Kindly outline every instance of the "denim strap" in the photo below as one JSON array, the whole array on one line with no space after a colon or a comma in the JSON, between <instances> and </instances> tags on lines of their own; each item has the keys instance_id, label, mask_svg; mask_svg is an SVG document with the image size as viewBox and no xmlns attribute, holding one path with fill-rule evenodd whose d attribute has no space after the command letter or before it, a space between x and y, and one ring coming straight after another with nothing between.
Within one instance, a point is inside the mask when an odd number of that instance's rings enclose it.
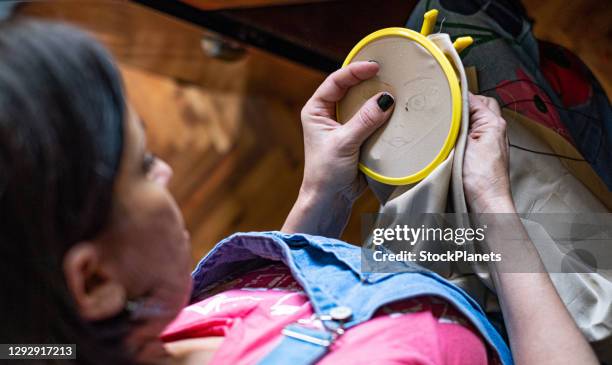
<instances>
[{"instance_id":1,"label":"denim strap","mask_svg":"<svg viewBox=\"0 0 612 365\"><path fill-rule=\"evenodd\" d=\"M280 343L257 364L260 365L282 365L286 364L297 365L309 365L314 364L320 360L328 351L329 347L334 341L334 334L327 330L306 327L301 325L292 324L285 327L283 331L283 337Z\"/></svg>"}]
</instances>

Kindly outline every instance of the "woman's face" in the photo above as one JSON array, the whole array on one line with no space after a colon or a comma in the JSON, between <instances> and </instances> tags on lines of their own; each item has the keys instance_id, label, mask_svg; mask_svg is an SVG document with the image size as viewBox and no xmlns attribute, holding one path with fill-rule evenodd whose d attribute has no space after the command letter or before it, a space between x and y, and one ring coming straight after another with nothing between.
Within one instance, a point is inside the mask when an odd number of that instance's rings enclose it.
<instances>
[{"instance_id":1,"label":"woman's face","mask_svg":"<svg viewBox=\"0 0 612 365\"><path fill-rule=\"evenodd\" d=\"M183 219L175 201L166 188L172 173L170 167L162 161L153 157L146 149L144 126L134 112L130 110L125 127L123 152L119 171L115 184L113 207L109 227L93 242L87 242L76 245L64 260L66 275L82 316L89 321L109 318L127 308L139 324L134 326L127 340L129 349L141 359L159 356L160 349L158 337L163 329L187 303L191 289L191 259L189 235L185 229Z\"/></svg>"},{"instance_id":2,"label":"woman's face","mask_svg":"<svg viewBox=\"0 0 612 365\"><path fill-rule=\"evenodd\" d=\"M174 318L180 309L186 305L191 291L191 251L189 235L185 228L183 218L174 199L166 188L173 171L167 164L150 153L147 149L143 124L134 112L130 111L128 120L126 138L124 145L125 149L114 195L116 202L111 225L115 235L114 245L119 259L117 262L122 273L129 298L143 301L134 308L136 317L140 315L150 322L150 327L140 329L144 337L151 336L157 337L166 324Z\"/></svg>"}]
</instances>

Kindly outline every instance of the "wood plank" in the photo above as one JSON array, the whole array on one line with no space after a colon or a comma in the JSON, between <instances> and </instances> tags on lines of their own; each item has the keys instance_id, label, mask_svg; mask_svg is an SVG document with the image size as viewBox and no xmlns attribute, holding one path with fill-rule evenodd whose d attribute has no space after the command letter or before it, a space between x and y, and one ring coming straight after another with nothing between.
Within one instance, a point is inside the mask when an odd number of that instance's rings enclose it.
<instances>
[{"instance_id":1,"label":"wood plank","mask_svg":"<svg viewBox=\"0 0 612 365\"><path fill-rule=\"evenodd\" d=\"M238 8L247 8L267 6L290 5L313 2L328 1L326 0L180 0L183 2L204 10L214 10Z\"/></svg>"},{"instance_id":2,"label":"wood plank","mask_svg":"<svg viewBox=\"0 0 612 365\"><path fill-rule=\"evenodd\" d=\"M317 87L322 79L322 74L289 61L271 55L257 49L249 49L245 57L237 61L230 62L209 57L202 51L201 44L202 37L207 34L205 30L131 2L106 0L86 1L74 1L59 0L51 2L33 2L23 4L18 10L19 14L51 20L64 21L77 25L89 31L101 41L122 63L219 92L233 92L274 96L295 102L300 102ZM299 77L288 79L285 75L299 74Z\"/></svg>"}]
</instances>

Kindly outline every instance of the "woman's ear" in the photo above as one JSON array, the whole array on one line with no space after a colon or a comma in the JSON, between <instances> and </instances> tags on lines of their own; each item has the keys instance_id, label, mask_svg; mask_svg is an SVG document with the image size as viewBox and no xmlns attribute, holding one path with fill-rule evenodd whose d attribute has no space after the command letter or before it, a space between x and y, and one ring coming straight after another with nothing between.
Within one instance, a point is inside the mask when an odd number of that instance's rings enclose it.
<instances>
[{"instance_id":1,"label":"woman's ear","mask_svg":"<svg viewBox=\"0 0 612 365\"><path fill-rule=\"evenodd\" d=\"M68 288L77 306L77 310L82 318L89 321L96 321L110 318L118 314L126 307L126 291L123 285L113 273L110 267L102 262L100 249L94 242L80 242L68 250L63 261L63 269Z\"/></svg>"}]
</instances>

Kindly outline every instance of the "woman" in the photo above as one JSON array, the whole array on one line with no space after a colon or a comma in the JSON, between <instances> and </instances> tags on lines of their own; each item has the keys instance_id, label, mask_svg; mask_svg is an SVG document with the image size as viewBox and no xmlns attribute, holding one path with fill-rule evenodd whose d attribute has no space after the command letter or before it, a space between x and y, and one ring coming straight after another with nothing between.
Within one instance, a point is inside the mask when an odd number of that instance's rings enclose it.
<instances>
[{"instance_id":1,"label":"woman","mask_svg":"<svg viewBox=\"0 0 612 365\"><path fill-rule=\"evenodd\" d=\"M220 341L193 344L178 342L164 347L159 335L189 302L191 289L189 238L177 206L165 187L172 174L170 168L147 152L142 123L125 102L120 77L107 52L81 32L62 25L18 20L0 25L0 242L2 287L0 343L76 343L78 364L171 363L180 356L201 358L201 364L217 349L224 349ZM363 61L338 71L327 78L302 110L306 155L304 178L298 199L282 230L287 233L300 232L336 237L342 232L353 202L367 186L356 168L361 143L386 121L392 110L393 97L382 93L370 99L353 119L341 127L334 119L333 106L349 88L376 75L379 65ZM518 363L596 363L591 351L567 313L545 274L500 274L496 277L514 357ZM465 189L474 212L514 212L509 190L505 127L493 99L471 97L472 128L465 161ZM398 303L407 306L427 306L433 328L406 332L440 345L435 355L422 353L404 359L406 363L440 363L476 358L473 364L495 362L484 332L475 330L461 309L442 300L445 310L458 310L453 328L441 326L443 317L435 315L435 297L419 296ZM527 313L522 306L523 297L534 298L548 310L544 313ZM237 288L220 279L213 291L199 290L198 294L208 298ZM362 328L380 317L346 330L347 346ZM389 349L374 348L360 361L369 361ZM461 291L436 279L437 285L462 296ZM302 237L306 249L315 248L314 239ZM485 165L476 162L483 153L493 156ZM544 337L544 333L554 327L559 334L557 338ZM391 328L387 322L372 338ZM358 362L354 359L339 357L336 362ZM333 240L338 250L350 247ZM402 312L387 306L383 309L396 314ZM274 264L270 270L283 270L283 265ZM295 236L277 234L285 241ZM315 298L303 297L302 306ZM479 325L491 326L483 317ZM453 336L441 333L452 328ZM416 317L408 315L401 317L409 321Z\"/></svg>"}]
</instances>

